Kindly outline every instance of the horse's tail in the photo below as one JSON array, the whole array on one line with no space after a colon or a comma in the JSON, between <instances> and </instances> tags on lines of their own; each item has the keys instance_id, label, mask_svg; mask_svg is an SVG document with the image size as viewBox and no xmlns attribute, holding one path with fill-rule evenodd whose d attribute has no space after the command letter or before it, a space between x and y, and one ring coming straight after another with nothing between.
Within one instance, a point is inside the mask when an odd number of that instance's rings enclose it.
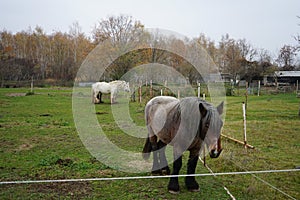
<instances>
[{"instance_id":1,"label":"horse's tail","mask_svg":"<svg viewBox=\"0 0 300 200\"><path fill-rule=\"evenodd\" d=\"M143 150L143 158L144 160L148 160L150 156L151 150L152 152L152 147L150 141L149 134L148 136L145 143Z\"/></svg>"}]
</instances>

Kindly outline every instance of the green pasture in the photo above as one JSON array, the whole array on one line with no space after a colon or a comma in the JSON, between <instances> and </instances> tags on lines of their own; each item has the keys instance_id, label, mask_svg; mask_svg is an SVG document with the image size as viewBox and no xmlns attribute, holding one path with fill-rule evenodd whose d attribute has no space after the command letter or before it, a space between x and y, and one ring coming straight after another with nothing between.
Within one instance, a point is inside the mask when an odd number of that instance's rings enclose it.
<instances>
[{"instance_id":1,"label":"green pasture","mask_svg":"<svg viewBox=\"0 0 300 200\"><path fill-rule=\"evenodd\" d=\"M93 157L85 147L80 139L76 129L72 113L72 88L36 88L33 95L23 96L30 90L26 88L0 89L0 181L66 179L138 176L149 176L150 172L140 173L126 173L105 165ZM178 195L169 194L167 190L168 178L128 180L50 183L18 184L0 184L0 199L231 199L223 188L225 185L236 199L300 199L300 171L296 172L288 172L240 175L208 176L196 178L200 185L201 191L196 193L189 192L184 186L184 178L179 178L181 191ZM215 172L231 172L293 169L300 168L300 129L299 100L294 93L270 95L249 96L247 106L247 131L248 143L253 145L255 149L246 149L241 145L225 139L222 140L223 152L218 159L205 158L207 165ZM126 135L117 125L114 121L108 97L104 96L105 104L95 105L95 114L108 138L119 147L129 151L138 152L142 151L144 140ZM244 96L237 97L227 97L225 124L222 133L243 141L243 135L242 102L246 100ZM129 102L130 116L137 125L144 125L144 107L148 97L142 102ZM210 173L199 161L196 173ZM186 162L189 154L185 152L182 173L186 174Z\"/></svg>"}]
</instances>

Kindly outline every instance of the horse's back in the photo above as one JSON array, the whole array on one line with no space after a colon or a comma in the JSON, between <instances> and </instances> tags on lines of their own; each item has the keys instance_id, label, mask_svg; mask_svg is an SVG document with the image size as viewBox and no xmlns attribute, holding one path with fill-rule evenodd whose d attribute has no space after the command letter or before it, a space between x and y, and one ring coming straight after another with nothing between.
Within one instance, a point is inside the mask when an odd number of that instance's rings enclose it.
<instances>
[{"instance_id":1,"label":"horse's back","mask_svg":"<svg viewBox=\"0 0 300 200\"><path fill-rule=\"evenodd\" d=\"M92 87L93 89L101 87L108 84L109 83L103 82L96 82L92 84Z\"/></svg>"},{"instance_id":2,"label":"horse's back","mask_svg":"<svg viewBox=\"0 0 300 200\"><path fill-rule=\"evenodd\" d=\"M103 93L110 93L111 88L110 87L109 83L105 82L97 82L92 85L92 89L95 91L99 91Z\"/></svg>"},{"instance_id":3,"label":"horse's back","mask_svg":"<svg viewBox=\"0 0 300 200\"><path fill-rule=\"evenodd\" d=\"M178 102L180 101L176 98L171 96L158 96L153 98L146 104L146 108L150 106L152 106L156 104L162 105L167 104L173 102Z\"/></svg>"}]
</instances>

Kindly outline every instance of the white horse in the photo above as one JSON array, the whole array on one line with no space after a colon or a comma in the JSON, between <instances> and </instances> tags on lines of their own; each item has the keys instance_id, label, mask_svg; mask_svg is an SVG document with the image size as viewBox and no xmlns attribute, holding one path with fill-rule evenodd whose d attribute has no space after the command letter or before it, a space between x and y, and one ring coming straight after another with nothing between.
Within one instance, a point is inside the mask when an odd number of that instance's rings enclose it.
<instances>
[{"instance_id":1,"label":"white horse","mask_svg":"<svg viewBox=\"0 0 300 200\"><path fill-rule=\"evenodd\" d=\"M102 94L111 94L110 96L111 104L115 103L118 91L123 88L125 92L130 92L129 83L124 81L122 81L116 80L118 81L113 81L108 83L106 82L97 82L92 85L92 103L103 103L102 99L101 101Z\"/></svg>"}]
</instances>

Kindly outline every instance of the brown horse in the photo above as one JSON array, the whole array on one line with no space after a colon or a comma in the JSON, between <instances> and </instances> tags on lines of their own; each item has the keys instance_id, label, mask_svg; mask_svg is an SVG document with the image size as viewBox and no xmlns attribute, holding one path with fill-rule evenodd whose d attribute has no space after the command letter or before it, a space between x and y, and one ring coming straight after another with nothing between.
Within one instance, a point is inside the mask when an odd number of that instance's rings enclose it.
<instances>
[{"instance_id":1,"label":"brown horse","mask_svg":"<svg viewBox=\"0 0 300 200\"><path fill-rule=\"evenodd\" d=\"M189 150L190 154L189 155L187 174L194 174L198 159L200 150L203 144L205 144L209 151L210 157L217 158L222 151L220 138L221 130L223 123L220 116L223 111L223 102L216 108L211 104L196 97L189 97L179 100L173 97L164 96L160 96L152 99L148 102L145 108L145 115L148 132L148 136L143 151L143 158L148 159L152 151L153 153L153 162L152 173L162 173L164 170L168 175L170 172L165 154L165 148L167 144L173 145L173 153L174 159L172 175L178 175L182 165L182 155L184 151ZM194 176L187 176L185 180L187 189L191 191L199 191L199 186ZM178 193L179 191L178 177L171 177L168 186L169 193Z\"/></svg>"}]
</instances>

